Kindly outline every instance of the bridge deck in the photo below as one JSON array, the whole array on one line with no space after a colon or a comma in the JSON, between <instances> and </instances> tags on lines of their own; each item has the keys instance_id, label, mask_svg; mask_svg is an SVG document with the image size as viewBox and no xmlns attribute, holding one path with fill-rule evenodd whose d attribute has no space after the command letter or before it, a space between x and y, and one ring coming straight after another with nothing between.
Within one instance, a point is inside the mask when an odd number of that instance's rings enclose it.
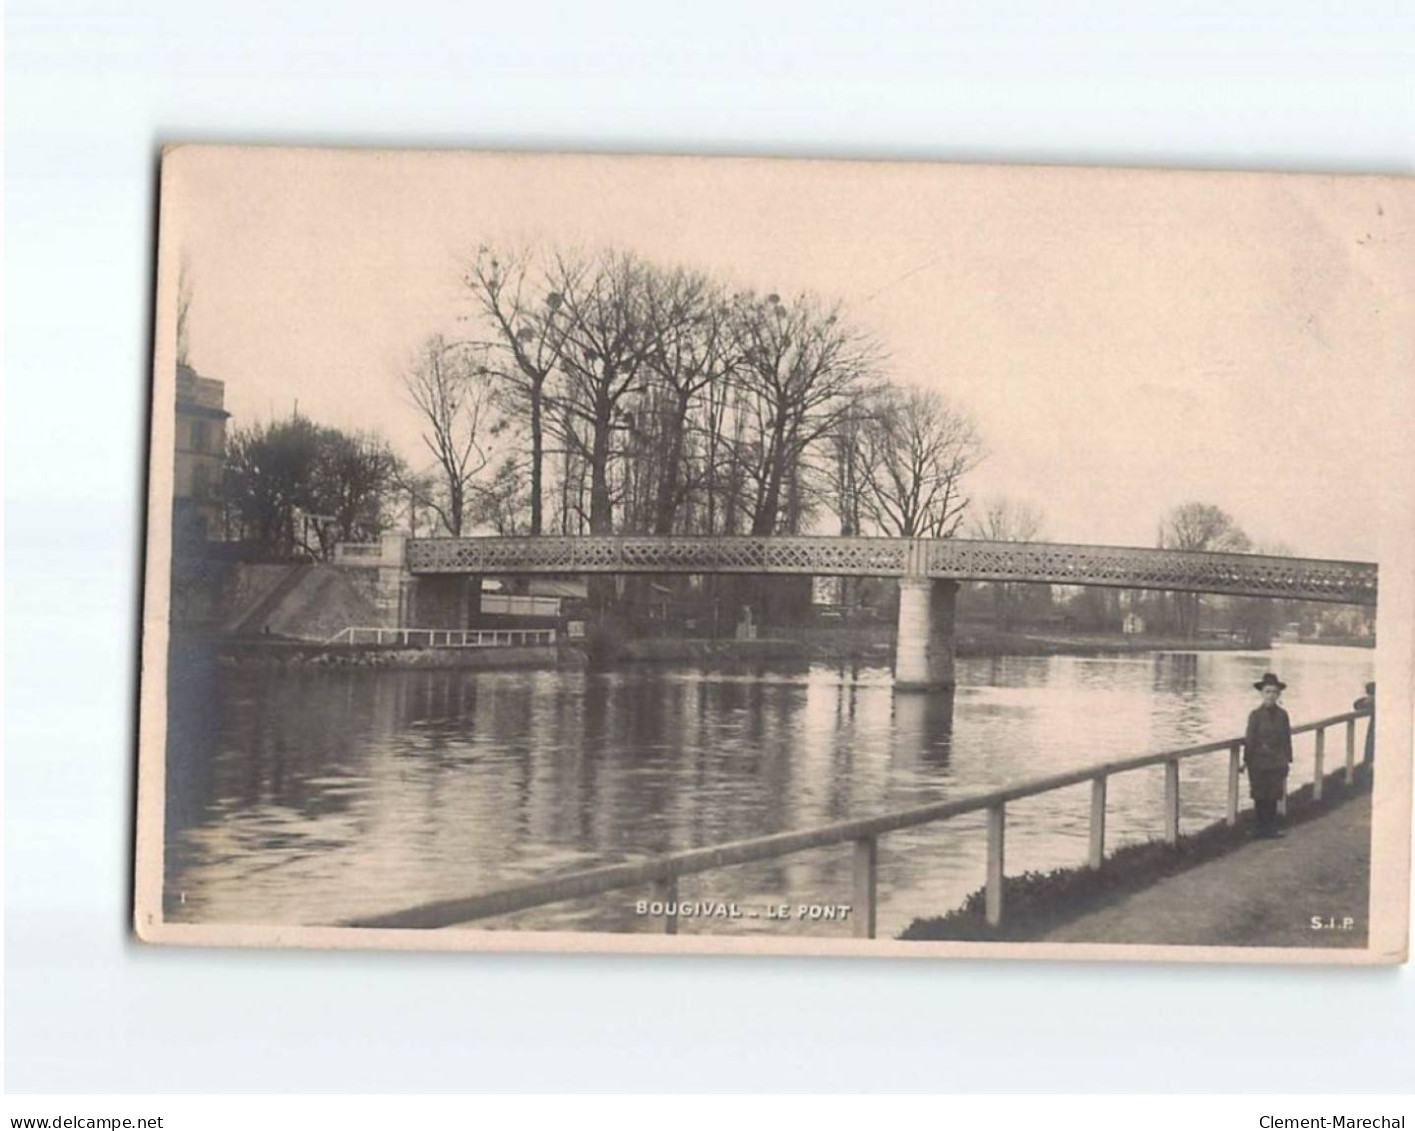
<instances>
[{"instance_id":1,"label":"bridge deck","mask_svg":"<svg viewBox=\"0 0 1415 1131\"><path fill-rule=\"evenodd\" d=\"M909 576L957 580L1008 581L1193 592L1374 605L1377 597L1377 567L1371 563L1257 555L1067 544L826 536L718 537L644 536L581 537L539 536L408 539L405 565L414 574L672 574L784 574L834 576Z\"/></svg>"}]
</instances>

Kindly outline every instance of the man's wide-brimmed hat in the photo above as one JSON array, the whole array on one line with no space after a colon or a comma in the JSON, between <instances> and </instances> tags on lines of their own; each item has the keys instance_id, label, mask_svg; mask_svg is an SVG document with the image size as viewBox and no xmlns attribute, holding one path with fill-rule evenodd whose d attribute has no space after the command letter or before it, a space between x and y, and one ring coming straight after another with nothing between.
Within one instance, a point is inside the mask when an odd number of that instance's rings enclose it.
<instances>
[{"instance_id":1,"label":"man's wide-brimmed hat","mask_svg":"<svg viewBox=\"0 0 1415 1131\"><path fill-rule=\"evenodd\" d=\"M1254 688L1260 691L1269 686L1275 687L1280 691L1285 689L1287 685L1278 679L1275 673L1268 672L1263 675L1261 679L1253 684Z\"/></svg>"}]
</instances>

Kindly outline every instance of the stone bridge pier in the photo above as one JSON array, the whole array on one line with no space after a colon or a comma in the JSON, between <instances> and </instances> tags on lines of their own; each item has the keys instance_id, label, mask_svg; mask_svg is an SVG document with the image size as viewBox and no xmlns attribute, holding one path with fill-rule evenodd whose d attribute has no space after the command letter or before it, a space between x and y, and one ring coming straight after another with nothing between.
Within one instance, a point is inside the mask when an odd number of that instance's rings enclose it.
<instances>
[{"instance_id":1,"label":"stone bridge pier","mask_svg":"<svg viewBox=\"0 0 1415 1131\"><path fill-rule=\"evenodd\" d=\"M955 628L958 582L917 576L906 576L899 579L899 600L895 650L894 685L897 691L930 691L954 687L955 682Z\"/></svg>"}]
</instances>

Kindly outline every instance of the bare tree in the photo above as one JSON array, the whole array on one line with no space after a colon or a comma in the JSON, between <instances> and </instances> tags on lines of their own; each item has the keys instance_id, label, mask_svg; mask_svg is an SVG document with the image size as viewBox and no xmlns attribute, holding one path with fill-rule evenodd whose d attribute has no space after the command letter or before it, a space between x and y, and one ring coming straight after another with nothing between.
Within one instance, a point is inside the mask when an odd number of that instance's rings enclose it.
<instances>
[{"instance_id":1,"label":"bare tree","mask_svg":"<svg viewBox=\"0 0 1415 1131\"><path fill-rule=\"evenodd\" d=\"M1189 502L1171 510L1160 525L1157 542L1160 548L1187 551L1223 552L1241 553L1250 551L1252 543L1230 515L1215 505L1199 502ZM1168 595L1175 612L1175 629L1183 636L1194 636L1198 633L1201 604L1201 594L1176 592Z\"/></svg>"},{"instance_id":2,"label":"bare tree","mask_svg":"<svg viewBox=\"0 0 1415 1131\"><path fill-rule=\"evenodd\" d=\"M872 340L845 323L838 304L829 306L806 294L784 303L777 294L743 294L734 301L734 324L742 411L746 418L746 434L734 454L753 490L750 505L752 535L776 534L789 508L786 504L809 448L831 433L874 377L880 350Z\"/></svg>"},{"instance_id":3,"label":"bare tree","mask_svg":"<svg viewBox=\"0 0 1415 1131\"><path fill-rule=\"evenodd\" d=\"M997 497L987 502L970 526L970 534L974 537L990 541L1015 542L1044 541L1044 520L1041 512L1031 504L1003 497ZM1021 591L1019 583L993 582L991 586L993 596L995 624L1004 632L1011 627Z\"/></svg>"},{"instance_id":4,"label":"bare tree","mask_svg":"<svg viewBox=\"0 0 1415 1131\"><path fill-rule=\"evenodd\" d=\"M610 251L586 263L557 254L550 270L550 280L564 310L564 333L559 346L559 362L567 383L561 405L563 439L582 456L590 476L589 530L593 534L613 533L613 497L611 487L611 463L616 433L626 428L625 404L645 388L645 362L657 343L645 306L645 282L648 266L632 254Z\"/></svg>"},{"instance_id":5,"label":"bare tree","mask_svg":"<svg viewBox=\"0 0 1415 1131\"><path fill-rule=\"evenodd\" d=\"M741 388L734 379L721 382L711 382L705 388L695 428L701 442L703 508L702 527L704 534L736 533L736 504L741 495L740 465L731 457L737 447L729 437L729 408L741 397ZM740 413L732 412L730 419L734 424L740 420Z\"/></svg>"},{"instance_id":6,"label":"bare tree","mask_svg":"<svg viewBox=\"0 0 1415 1131\"><path fill-rule=\"evenodd\" d=\"M870 418L871 398L859 397L840 417L829 436L829 452L828 489L833 510L839 523L841 535L857 535L863 532L866 515L868 486L868 432L875 422Z\"/></svg>"},{"instance_id":7,"label":"bare tree","mask_svg":"<svg viewBox=\"0 0 1415 1131\"><path fill-rule=\"evenodd\" d=\"M412 364L403 373L403 386L422 419L423 428L421 438L436 462L438 490L424 501L436 512L443 526L452 536L461 536L467 518L469 497L474 479L490 462L485 442L500 430L500 422L494 419L488 405L487 368L475 350L462 343L450 343L438 334L426 340Z\"/></svg>"},{"instance_id":8,"label":"bare tree","mask_svg":"<svg viewBox=\"0 0 1415 1131\"><path fill-rule=\"evenodd\" d=\"M865 476L864 507L878 528L886 533L903 537L947 538L956 535L969 501L961 488L965 475L978 465L983 453L981 441L969 416L935 391L914 388L881 392L875 399L862 435Z\"/></svg>"},{"instance_id":9,"label":"bare tree","mask_svg":"<svg viewBox=\"0 0 1415 1131\"><path fill-rule=\"evenodd\" d=\"M1242 636L1244 642L1249 648L1264 649L1269 647L1280 626L1301 618L1301 602L1281 601L1263 597L1239 597L1231 600L1232 628ZM1249 548L1253 553L1278 557L1296 557L1296 552L1291 545L1281 541L1254 544Z\"/></svg>"},{"instance_id":10,"label":"bare tree","mask_svg":"<svg viewBox=\"0 0 1415 1131\"><path fill-rule=\"evenodd\" d=\"M1004 497L998 497L987 501L971 526L970 531L973 536L984 540L1018 542L1044 541L1044 519L1040 510L1028 503Z\"/></svg>"},{"instance_id":11,"label":"bare tree","mask_svg":"<svg viewBox=\"0 0 1415 1131\"><path fill-rule=\"evenodd\" d=\"M176 358L178 365L189 366L190 341L189 313L193 296L193 282L190 253L184 249L181 254L178 275L177 313L176 322Z\"/></svg>"},{"instance_id":12,"label":"bare tree","mask_svg":"<svg viewBox=\"0 0 1415 1131\"><path fill-rule=\"evenodd\" d=\"M431 503L437 491L438 475L427 471L415 471L400 461L391 494L395 523L402 522L407 534L413 537L431 536L437 533L439 519Z\"/></svg>"},{"instance_id":13,"label":"bare tree","mask_svg":"<svg viewBox=\"0 0 1415 1131\"><path fill-rule=\"evenodd\" d=\"M543 497L547 403L569 324L560 292L548 283L543 273L535 279L529 255L498 254L483 246L465 272L464 281L493 332L498 354L510 362L497 370L507 406L514 411L525 408L530 445L528 468L531 535L543 532Z\"/></svg>"},{"instance_id":14,"label":"bare tree","mask_svg":"<svg viewBox=\"0 0 1415 1131\"><path fill-rule=\"evenodd\" d=\"M651 527L655 534L673 533L679 507L694 484L688 453L690 409L706 388L726 385L737 365L729 310L721 293L704 275L678 270L648 273L646 280L645 310L652 347L644 360L663 394L657 415L659 442L651 456L656 483Z\"/></svg>"},{"instance_id":15,"label":"bare tree","mask_svg":"<svg viewBox=\"0 0 1415 1131\"><path fill-rule=\"evenodd\" d=\"M322 439L322 452L315 483L319 512L332 518L332 523L319 529L326 556L332 551L334 541L369 541L377 539L392 523L390 504L399 478L400 462L385 440L370 434L349 435L333 429L324 429Z\"/></svg>"},{"instance_id":16,"label":"bare tree","mask_svg":"<svg viewBox=\"0 0 1415 1131\"><path fill-rule=\"evenodd\" d=\"M1237 525L1231 516L1217 506L1199 502L1191 502L1173 509L1161 524L1159 535L1159 547L1188 551L1247 552L1251 548L1250 540Z\"/></svg>"},{"instance_id":17,"label":"bare tree","mask_svg":"<svg viewBox=\"0 0 1415 1131\"><path fill-rule=\"evenodd\" d=\"M503 458L496 466L495 472L483 483L475 484L469 507L470 517L476 525L489 528L502 537L526 533L521 521L526 514L525 497L528 490L525 461L514 455Z\"/></svg>"}]
</instances>

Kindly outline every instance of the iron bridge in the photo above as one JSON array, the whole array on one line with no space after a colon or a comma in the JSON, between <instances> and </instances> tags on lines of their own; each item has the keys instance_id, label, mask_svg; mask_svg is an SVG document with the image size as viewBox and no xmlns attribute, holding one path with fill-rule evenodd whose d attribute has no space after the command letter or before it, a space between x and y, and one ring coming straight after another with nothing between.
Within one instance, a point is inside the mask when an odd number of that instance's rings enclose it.
<instances>
[{"instance_id":1,"label":"iron bridge","mask_svg":"<svg viewBox=\"0 0 1415 1131\"><path fill-rule=\"evenodd\" d=\"M540 536L407 539L404 564L413 574L776 574L929 578L959 580L1025 582L1206 593L1369 605L1377 603L1377 565L1369 563L1260 555L1068 544L832 536Z\"/></svg>"}]
</instances>

